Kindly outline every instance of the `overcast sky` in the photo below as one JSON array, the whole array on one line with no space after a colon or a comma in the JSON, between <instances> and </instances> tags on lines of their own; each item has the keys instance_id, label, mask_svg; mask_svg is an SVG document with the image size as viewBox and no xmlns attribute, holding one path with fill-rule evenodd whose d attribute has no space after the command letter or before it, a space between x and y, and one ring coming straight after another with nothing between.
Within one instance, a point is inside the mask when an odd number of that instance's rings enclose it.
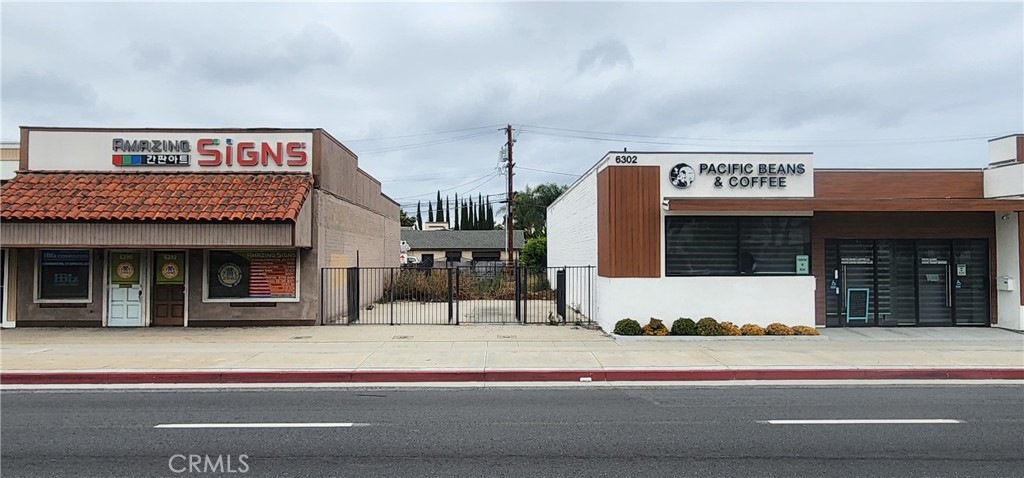
<instances>
[{"instance_id":1,"label":"overcast sky","mask_svg":"<svg viewBox=\"0 0 1024 478\"><path fill-rule=\"evenodd\" d=\"M570 183L609 150L660 151L813 151L817 167L985 167L988 138L1024 131L1024 7L1020 1L997 3L515 3L314 3L310 4L2 3L2 138L17 141L19 125L133 127L322 127L359 154L361 167L384 182L384 192L406 205L434 197L437 188L469 195L503 193L504 177L494 175L506 122L516 127L516 188L546 182Z\"/></svg>"}]
</instances>

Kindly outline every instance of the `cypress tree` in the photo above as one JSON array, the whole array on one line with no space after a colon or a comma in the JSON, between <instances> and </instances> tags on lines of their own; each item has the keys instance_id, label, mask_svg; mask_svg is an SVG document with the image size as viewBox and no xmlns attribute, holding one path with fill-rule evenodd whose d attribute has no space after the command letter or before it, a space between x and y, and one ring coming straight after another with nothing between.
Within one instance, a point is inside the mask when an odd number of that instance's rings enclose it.
<instances>
[{"instance_id":1,"label":"cypress tree","mask_svg":"<svg viewBox=\"0 0 1024 478\"><path fill-rule=\"evenodd\" d=\"M445 201L445 218L449 228L453 228L453 225L451 224L452 220L450 205L450 202L448 196L446 196Z\"/></svg>"},{"instance_id":2,"label":"cypress tree","mask_svg":"<svg viewBox=\"0 0 1024 478\"><path fill-rule=\"evenodd\" d=\"M436 221L441 222L445 222L445 217L444 210L440 195L440 191L438 191L436 200L437 204L436 208L437 212L437 216Z\"/></svg>"},{"instance_id":3,"label":"cypress tree","mask_svg":"<svg viewBox=\"0 0 1024 478\"><path fill-rule=\"evenodd\" d=\"M486 213L487 221L487 229L493 230L495 227L494 213L493 206L488 195L487 202L487 209Z\"/></svg>"},{"instance_id":4,"label":"cypress tree","mask_svg":"<svg viewBox=\"0 0 1024 478\"><path fill-rule=\"evenodd\" d=\"M457 230L462 230L462 222L460 222L461 217L459 213L458 215L459 203L457 194L456 192L454 200L456 212L455 216L455 220L454 229Z\"/></svg>"},{"instance_id":5,"label":"cypress tree","mask_svg":"<svg viewBox=\"0 0 1024 478\"><path fill-rule=\"evenodd\" d=\"M434 215L432 202L428 201L428 218L429 222L434 222Z\"/></svg>"},{"instance_id":6,"label":"cypress tree","mask_svg":"<svg viewBox=\"0 0 1024 478\"><path fill-rule=\"evenodd\" d=\"M417 206L417 225L419 230L423 230L422 221L423 223L422 218L421 203L422 202L418 201Z\"/></svg>"},{"instance_id":7,"label":"cypress tree","mask_svg":"<svg viewBox=\"0 0 1024 478\"><path fill-rule=\"evenodd\" d=\"M486 212L484 203L482 195L478 194L478 206L476 211L478 219L479 225L478 229L483 230L488 229L486 218Z\"/></svg>"},{"instance_id":8,"label":"cypress tree","mask_svg":"<svg viewBox=\"0 0 1024 478\"><path fill-rule=\"evenodd\" d=\"M478 228L476 218L473 212L474 208L473 205L473 201L471 196L468 203L468 210L467 214L469 218L470 230L477 230Z\"/></svg>"}]
</instances>

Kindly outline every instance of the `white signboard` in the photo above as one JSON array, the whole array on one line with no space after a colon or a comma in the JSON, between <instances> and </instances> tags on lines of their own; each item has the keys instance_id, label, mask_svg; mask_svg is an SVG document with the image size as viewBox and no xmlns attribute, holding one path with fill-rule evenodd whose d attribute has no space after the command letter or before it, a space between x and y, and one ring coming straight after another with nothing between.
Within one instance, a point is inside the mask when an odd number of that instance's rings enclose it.
<instances>
[{"instance_id":1,"label":"white signboard","mask_svg":"<svg viewBox=\"0 0 1024 478\"><path fill-rule=\"evenodd\" d=\"M814 196L813 155L808 153L771 154L767 153L632 153L611 153L606 156L603 167L614 166L660 166L661 197L678 198L802 198Z\"/></svg>"},{"instance_id":2,"label":"white signboard","mask_svg":"<svg viewBox=\"0 0 1024 478\"><path fill-rule=\"evenodd\" d=\"M245 172L312 172L312 132L133 132L41 130L29 132L28 170L144 171L155 172L201 172L222 171Z\"/></svg>"}]
</instances>

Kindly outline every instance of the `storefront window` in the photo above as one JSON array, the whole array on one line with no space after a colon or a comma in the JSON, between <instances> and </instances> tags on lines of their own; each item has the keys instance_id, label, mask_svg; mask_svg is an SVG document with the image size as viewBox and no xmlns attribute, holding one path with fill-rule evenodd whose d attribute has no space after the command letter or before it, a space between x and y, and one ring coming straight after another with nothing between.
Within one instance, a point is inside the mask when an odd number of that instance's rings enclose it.
<instances>
[{"instance_id":1,"label":"storefront window","mask_svg":"<svg viewBox=\"0 0 1024 478\"><path fill-rule=\"evenodd\" d=\"M91 256L89 250L40 250L38 256L37 273L38 271L37 300L48 301L90 301L91 267Z\"/></svg>"},{"instance_id":2,"label":"storefront window","mask_svg":"<svg viewBox=\"0 0 1024 478\"><path fill-rule=\"evenodd\" d=\"M666 219L666 276L708 276L809 274L810 238L810 219L805 217L698 217L670 216Z\"/></svg>"},{"instance_id":3,"label":"storefront window","mask_svg":"<svg viewBox=\"0 0 1024 478\"><path fill-rule=\"evenodd\" d=\"M298 298L298 255L296 250L212 250L207 253L206 268L206 299L218 300L294 300Z\"/></svg>"}]
</instances>

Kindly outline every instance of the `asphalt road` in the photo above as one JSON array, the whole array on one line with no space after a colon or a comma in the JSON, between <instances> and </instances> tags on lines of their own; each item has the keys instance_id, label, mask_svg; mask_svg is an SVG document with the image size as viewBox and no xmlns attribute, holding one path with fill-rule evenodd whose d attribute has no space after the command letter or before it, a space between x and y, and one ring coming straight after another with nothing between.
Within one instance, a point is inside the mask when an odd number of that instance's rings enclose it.
<instances>
[{"instance_id":1,"label":"asphalt road","mask_svg":"<svg viewBox=\"0 0 1024 478\"><path fill-rule=\"evenodd\" d=\"M510 476L519 477L568 476L887 477L984 476L1003 477L1024 476L1024 389L1018 386L907 386L897 387L817 387L442 389L363 389L111 391L5 391L0 396L0 472L4 478L68 476L113 477L183 476L395 476ZM766 421L810 419L950 419L960 423L771 424ZM159 425L194 426L206 424L313 423L343 424L320 428L154 428Z\"/></svg>"}]
</instances>

